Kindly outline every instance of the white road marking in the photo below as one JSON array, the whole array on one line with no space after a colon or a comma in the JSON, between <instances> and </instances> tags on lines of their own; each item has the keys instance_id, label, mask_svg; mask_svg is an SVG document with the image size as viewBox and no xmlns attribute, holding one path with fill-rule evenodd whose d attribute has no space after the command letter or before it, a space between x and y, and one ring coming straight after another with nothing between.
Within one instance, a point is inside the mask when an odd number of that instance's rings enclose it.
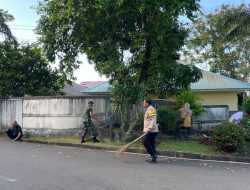
<instances>
[{"instance_id":1,"label":"white road marking","mask_svg":"<svg viewBox=\"0 0 250 190\"><path fill-rule=\"evenodd\" d=\"M16 179L8 178L9 177L0 176L0 180L8 181L9 182L13 182L18 181Z\"/></svg>"},{"instance_id":2,"label":"white road marking","mask_svg":"<svg viewBox=\"0 0 250 190\"><path fill-rule=\"evenodd\" d=\"M199 161L204 162L212 162L223 163L238 164L246 165L250 165L250 163L243 162L227 161L210 160L199 159L183 158L176 157L162 156L158 156L158 158L167 158L181 160ZM147 155L149 154L135 153L129 152L125 152L125 154L138 155ZM118 151L108 151L107 152L115 153Z\"/></svg>"}]
</instances>

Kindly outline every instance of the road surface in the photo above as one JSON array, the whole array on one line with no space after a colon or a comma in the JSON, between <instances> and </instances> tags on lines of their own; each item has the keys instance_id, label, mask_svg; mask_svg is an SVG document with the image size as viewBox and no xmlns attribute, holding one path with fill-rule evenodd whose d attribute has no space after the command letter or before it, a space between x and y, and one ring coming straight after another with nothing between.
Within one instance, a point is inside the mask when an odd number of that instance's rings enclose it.
<instances>
[{"instance_id":1,"label":"road surface","mask_svg":"<svg viewBox=\"0 0 250 190\"><path fill-rule=\"evenodd\" d=\"M147 164L145 155L132 154L128 154L118 159L113 152L66 147L61 147L53 145L47 145L33 144L22 142L13 142L1 139L0 142L0 190L97 190L191 190L250 190L250 164L246 164L226 162L200 161L194 160L180 159L164 157L160 157L158 164Z\"/></svg>"}]
</instances>

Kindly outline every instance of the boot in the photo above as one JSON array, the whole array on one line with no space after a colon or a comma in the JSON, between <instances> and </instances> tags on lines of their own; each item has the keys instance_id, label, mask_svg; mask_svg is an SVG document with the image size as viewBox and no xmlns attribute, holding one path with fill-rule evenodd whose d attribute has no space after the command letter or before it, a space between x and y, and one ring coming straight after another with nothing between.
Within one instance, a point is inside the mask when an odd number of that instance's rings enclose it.
<instances>
[{"instance_id":1,"label":"boot","mask_svg":"<svg viewBox=\"0 0 250 190\"><path fill-rule=\"evenodd\" d=\"M96 137L93 137L93 143L97 143L100 142Z\"/></svg>"},{"instance_id":2,"label":"boot","mask_svg":"<svg viewBox=\"0 0 250 190\"><path fill-rule=\"evenodd\" d=\"M84 137L82 137L80 143L85 143L86 141L85 142Z\"/></svg>"},{"instance_id":3,"label":"boot","mask_svg":"<svg viewBox=\"0 0 250 190\"><path fill-rule=\"evenodd\" d=\"M152 156L151 159L147 160L148 163L157 163L157 157L156 156Z\"/></svg>"}]
</instances>

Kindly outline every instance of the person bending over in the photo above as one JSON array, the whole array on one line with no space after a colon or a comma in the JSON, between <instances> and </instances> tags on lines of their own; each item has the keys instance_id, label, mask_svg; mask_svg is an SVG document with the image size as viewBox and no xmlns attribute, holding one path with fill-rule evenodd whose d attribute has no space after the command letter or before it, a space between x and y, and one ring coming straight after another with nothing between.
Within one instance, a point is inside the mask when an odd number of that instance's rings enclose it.
<instances>
[{"instance_id":1,"label":"person bending over","mask_svg":"<svg viewBox=\"0 0 250 190\"><path fill-rule=\"evenodd\" d=\"M23 132L22 134L22 129L20 125L18 125L16 121L14 121L11 127L5 131L7 135L11 140L16 141L20 141L22 140Z\"/></svg>"}]
</instances>

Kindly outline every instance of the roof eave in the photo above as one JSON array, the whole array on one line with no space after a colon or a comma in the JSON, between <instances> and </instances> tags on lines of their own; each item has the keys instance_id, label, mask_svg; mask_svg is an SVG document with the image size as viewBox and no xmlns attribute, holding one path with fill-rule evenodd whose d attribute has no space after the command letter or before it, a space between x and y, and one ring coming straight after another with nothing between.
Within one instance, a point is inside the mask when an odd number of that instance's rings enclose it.
<instances>
[{"instance_id":1,"label":"roof eave","mask_svg":"<svg viewBox=\"0 0 250 190\"><path fill-rule=\"evenodd\" d=\"M83 94L90 95L110 95L110 93L108 92L83 92Z\"/></svg>"},{"instance_id":2,"label":"roof eave","mask_svg":"<svg viewBox=\"0 0 250 190\"><path fill-rule=\"evenodd\" d=\"M246 91L250 91L250 87L249 89L243 88L245 89L241 88L237 88L239 89L190 89L193 91L197 91L202 92L200 91L211 92L219 92L217 91L221 92L224 91L231 92L229 91L234 92L240 92L238 91L242 92Z\"/></svg>"}]
</instances>

